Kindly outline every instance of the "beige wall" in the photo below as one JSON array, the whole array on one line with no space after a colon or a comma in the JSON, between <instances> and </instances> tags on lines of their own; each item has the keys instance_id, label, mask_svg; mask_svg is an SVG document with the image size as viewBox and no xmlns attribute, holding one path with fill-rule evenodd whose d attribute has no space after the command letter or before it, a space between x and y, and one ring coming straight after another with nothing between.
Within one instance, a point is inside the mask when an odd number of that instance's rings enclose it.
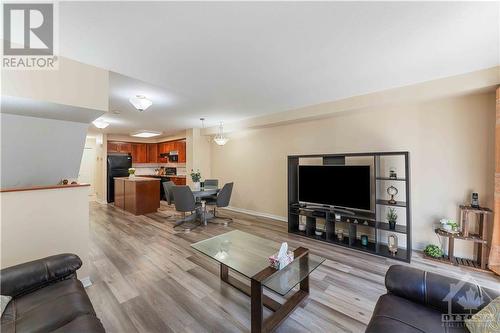
<instances>
[{"instance_id":1,"label":"beige wall","mask_svg":"<svg viewBox=\"0 0 500 333\"><path fill-rule=\"evenodd\" d=\"M88 186L58 189L38 190L0 193L1 211L1 268L6 267L48 256L66 252L78 254L84 263L78 273L79 278L88 277L90 272L87 262L89 250L89 217Z\"/></svg>"},{"instance_id":2,"label":"beige wall","mask_svg":"<svg viewBox=\"0 0 500 333\"><path fill-rule=\"evenodd\" d=\"M236 182L230 206L285 217L287 212L286 203L287 184L286 157L290 154L335 153L408 150L411 154L411 196L413 223L413 248L422 248L428 243L436 243L437 239L431 225L442 217L457 218L457 204L468 202L471 190L479 192L482 205L491 207L493 198L495 102L494 93L484 93L463 97L453 97L417 104L405 104L367 108L362 111L345 112L329 118L231 133L229 142L224 147L212 146L211 175L223 182L232 181ZM308 107L301 110L307 115Z\"/></svg>"},{"instance_id":3,"label":"beige wall","mask_svg":"<svg viewBox=\"0 0 500 333\"><path fill-rule=\"evenodd\" d=\"M188 176L187 177L187 183L191 184L191 177L189 176L191 169L200 171L202 180L212 177L211 166L211 157L212 147L209 137L201 135L201 132L199 128L194 128L186 131L186 167Z\"/></svg>"}]
</instances>

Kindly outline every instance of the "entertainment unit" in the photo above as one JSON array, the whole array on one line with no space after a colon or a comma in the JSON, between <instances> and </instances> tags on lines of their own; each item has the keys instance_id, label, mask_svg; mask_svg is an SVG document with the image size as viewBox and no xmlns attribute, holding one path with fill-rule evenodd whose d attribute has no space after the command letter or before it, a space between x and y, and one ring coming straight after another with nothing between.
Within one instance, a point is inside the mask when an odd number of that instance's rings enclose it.
<instances>
[{"instance_id":1,"label":"entertainment unit","mask_svg":"<svg viewBox=\"0 0 500 333\"><path fill-rule=\"evenodd\" d=\"M288 232L320 241L406 262L411 262L411 225L409 152L381 152L336 154L294 155L288 156ZM395 226L392 229L386 218L389 208L399 216ZM391 252L389 246L389 236L396 238L398 245L396 253ZM397 193L394 197L389 194Z\"/></svg>"}]
</instances>

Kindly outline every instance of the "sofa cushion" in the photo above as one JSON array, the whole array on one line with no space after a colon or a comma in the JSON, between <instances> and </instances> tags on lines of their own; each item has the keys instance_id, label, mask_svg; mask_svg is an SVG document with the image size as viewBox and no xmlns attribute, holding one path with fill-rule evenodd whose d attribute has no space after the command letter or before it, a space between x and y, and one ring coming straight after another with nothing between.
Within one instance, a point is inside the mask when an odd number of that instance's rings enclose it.
<instances>
[{"instance_id":1,"label":"sofa cushion","mask_svg":"<svg viewBox=\"0 0 500 333\"><path fill-rule=\"evenodd\" d=\"M447 327L443 326L440 312L403 298L391 294L387 294L380 297L377 303L371 320L366 331L367 333L384 332L413 333L421 332L432 333L459 332L468 332L464 327Z\"/></svg>"},{"instance_id":2,"label":"sofa cushion","mask_svg":"<svg viewBox=\"0 0 500 333\"><path fill-rule=\"evenodd\" d=\"M498 297L492 301L485 307L480 311L472 316L472 318L466 320L466 325L471 333L483 333L496 332L500 331L500 297Z\"/></svg>"},{"instance_id":3,"label":"sofa cushion","mask_svg":"<svg viewBox=\"0 0 500 333\"><path fill-rule=\"evenodd\" d=\"M75 321L75 325L80 324L87 318L91 319L91 325L97 325L102 329L97 331L103 331L102 326L96 316L91 303L81 283L76 279L68 279L48 286L26 295L13 299L9 304L1 321L2 332L50 332L68 325Z\"/></svg>"}]
</instances>

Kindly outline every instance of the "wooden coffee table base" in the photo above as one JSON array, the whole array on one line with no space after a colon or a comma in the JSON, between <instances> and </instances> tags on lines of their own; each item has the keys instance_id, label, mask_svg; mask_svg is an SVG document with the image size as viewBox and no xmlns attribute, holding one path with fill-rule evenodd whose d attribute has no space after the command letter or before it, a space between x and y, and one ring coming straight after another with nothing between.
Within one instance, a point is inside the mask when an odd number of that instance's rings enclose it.
<instances>
[{"instance_id":1,"label":"wooden coffee table base","mask_svg":"<svg viewBox=\"0 0 500 333\"><path fill-rule=\"evenodd\" d=\"M220 274L221 280L227 283L251 297L251 333L273 332L309 294L309 276L305 277L300 283L300 289L295 293L283 304L276 301L265 295L264 296L262 281L263 281L278 270L271 267L266 268L252 277L250 287L229 275L229 267L221 263L220 266ZM308 249L300 247L294 251L294 261L299 258L308 254ZM273 314L264 320L263 315L263 306L273 311Z\"/></svg>"}]
</instances>

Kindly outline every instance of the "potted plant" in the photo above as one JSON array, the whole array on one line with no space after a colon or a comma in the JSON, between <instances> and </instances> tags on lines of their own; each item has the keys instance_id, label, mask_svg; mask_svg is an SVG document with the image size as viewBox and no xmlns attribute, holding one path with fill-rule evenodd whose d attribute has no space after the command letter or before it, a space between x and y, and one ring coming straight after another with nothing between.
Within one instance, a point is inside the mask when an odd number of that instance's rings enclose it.
<instances>
[{"instance_id":1,"label":"potted plant","mask_svg":"<svg viewBox=\"0 0 500 333\"><path fill-rule=\"evenodd\" d=\"M130 168L128 169L129 177L130 178L134 178L135 176L135 170L136 172L135 168Z\"/></svg>"},{"instance_id":2,"label":"potted plant","mask_svg":"<svg viewBox=\"0 0 500 333\"><path fill-rule=\"evenodd\" d=\"M395 209L393 208L389 208L386 217L389 223L389 229L391 230L395 230L396 223L398 216Z\"/></svg>"},{"instance_id":3,"label":"potted plant","mask_svg":"<svg viewBox=\"0 0 500 333\"><path fill-rule=\"evenodd\" d=\"M443 252L439 246L430 244L426 246L426 247L424 250L425 255L426 255L433 258L440 258L443 256Z\"/></svg>"},{"instance_id":4,"label":"potted plant","mask_svg":"<svg viewBox=\"0 0 500 333\"><path fill-rule=\"evenodd\" d=\"M200 185L201 175L199 170L198 170L195 172L192 168L190 174L193 184L193 188L195 191L199 191L200 189Z\"/></svg>"},{"instance_id":5,"label":"potted plant","mask_svg":"<svg viewBox=\"0 0 500 333\"><path fill-rule=\"evenodd\" d=\"M450 219L442 219L440 220L441 228L442 230L449 233L458 233L459 231L459 227L457 223L454 220Z\"/></svg>"}]
</instances>

